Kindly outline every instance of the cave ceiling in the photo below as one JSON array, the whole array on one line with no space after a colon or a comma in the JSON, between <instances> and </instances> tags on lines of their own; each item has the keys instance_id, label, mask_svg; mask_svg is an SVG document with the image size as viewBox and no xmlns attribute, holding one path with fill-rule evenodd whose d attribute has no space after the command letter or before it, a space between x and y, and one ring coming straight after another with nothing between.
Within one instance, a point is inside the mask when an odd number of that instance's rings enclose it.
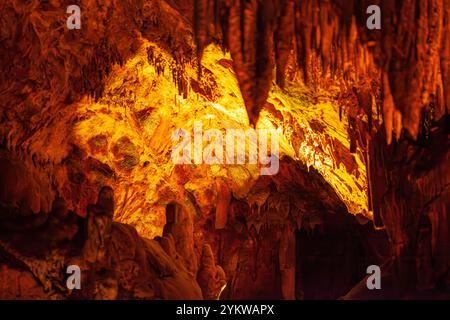
<instances>
[{"instance_id":1,"label":"cave ceiling","mask_svg":"<svg viewBox=\"0 0 450 320\"><path fill-rule=\"evenodd\" d=\"M351 213L371 217L367 197L367 181L364 163L366 151L361 148L350 154L350 131L338 85L329 77L326 85L328 90L296 86L303 74L296 66L298 57L289 54L284 58L287 71L283 72L284 89L271 83L272 66L261 79L263 88L247 88L240 76L259 77L247 74L236 62L235 52L224 52L225 46L200 39L201 17L195 17L196 34L191 26L192 16L185 14L186 2L168 1L118 3L113 1L98 8L98 12L87 12L86 25L77 36L87 41L81 41L62 29L48 29L52 19L56 22L60 17L55 3L41 4L42 17L33 13L40 4L32 2L26 4L8 3L3 20L6 25L8 17L19 18L27 38L15 42L17 31L2 27L4 52L12 58L2 74L17 81L2 81L3 104L18 106L14 108L4 108L4 118L10 120L2 127L8 148L16 150L19 158L24 154L31 155L30 171L37 167L45 173L54 168L47 180L48 190L35 194L33 212L48 211L55 193L65 196L74 210L82 212L93 196L92 191L100 181L107 181L115 186L123 221L153 226L155 217L139 213L164 207L157 202L164 196L157 194L157 187L165 182L174 194L180 186L169 158L170 141L164 140L176 128L192 129L194 120L202 120L212 128L250 128L246 115L257 128L276 129L281 139L281 154L303 162L307 166L316 169L334 189ZM241 198L245 197L245 191L258 176L256 168L229 168L224 167L196 169L207 177L221 177L232 182L234 194ZM246 94L253 91L260 100L260 111ZM11 68L22 59L19 53L33 59L19 68ZM144 10L143 22L136 20L137 10ZM203 189L196 194L209 193L207 182ZM118 12L123 7L131 8L124 14ZM197 54L201 57L201 68L198 63ZM373 121L381 121L381 113ZM285 81L285 73L289 74L289 81Z\"/></svg>"}]
</instances>

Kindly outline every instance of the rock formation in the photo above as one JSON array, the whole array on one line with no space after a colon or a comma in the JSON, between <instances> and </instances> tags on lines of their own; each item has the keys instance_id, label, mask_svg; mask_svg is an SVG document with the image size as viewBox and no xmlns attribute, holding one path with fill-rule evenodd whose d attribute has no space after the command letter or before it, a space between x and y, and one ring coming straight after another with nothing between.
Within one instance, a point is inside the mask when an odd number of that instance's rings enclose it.
<instances>
[{"instance_id":1,"label":"rock formation","mask_svg":"<svg viewBox=\"0 0 450 320\"><path fill-rule=\"evenodd\" d=\"M0 5L0 219L0 299L306 299L449 298L450 274L449 174L448 115L450 104L450 0L151 0L77 1L82 11L80 30L69 30L66 26L68 0L4 0ZM184 164L173 163L176 132L194 133L200 123L204 132L212 129L218 136L230 129L241 130L249 134L232 148L245 154L245 161L209 164L201 157ZM261 175L264 164L250 162L251 132L270 129L279 142L277 175ZM365 286L366 268L373 263L383 269L383 292L369 292ZM67 269L71 265L80 266L82 289L67 289ZM367 8L375 4L381 9L381 30L367 28ZM203 135L198 147L214 154Z\"/></svg>"}]
</instances>

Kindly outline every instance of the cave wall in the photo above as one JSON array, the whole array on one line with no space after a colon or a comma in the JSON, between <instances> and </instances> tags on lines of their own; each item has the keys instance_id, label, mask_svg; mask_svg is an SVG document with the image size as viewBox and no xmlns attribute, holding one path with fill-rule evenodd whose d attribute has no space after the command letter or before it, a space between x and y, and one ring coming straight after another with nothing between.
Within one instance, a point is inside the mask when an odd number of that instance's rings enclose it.
<instances>
[{"instance_id":1,"label":"cave wall","mask_svg":"<svg viewBox=\"0 0 450 320\"><path fill-rule=\"evenodd\" d=\"M378 149L375 143L371 151L373 183L373 197L378 200L374 209L377 214L376 219L388 232L396 262L396 278L402 288L410 288L429 289L438 283L442 286L448 286L448 250L449 246L448 229L450 223L448 219L449 192L448 169L446 165L449 156L448 139L448 118L428 127L422 125L419 140L413 141L404 139L386 148ZM385 138L383 132L376 136L379 141Z\"/></svg>"}]
</instances>

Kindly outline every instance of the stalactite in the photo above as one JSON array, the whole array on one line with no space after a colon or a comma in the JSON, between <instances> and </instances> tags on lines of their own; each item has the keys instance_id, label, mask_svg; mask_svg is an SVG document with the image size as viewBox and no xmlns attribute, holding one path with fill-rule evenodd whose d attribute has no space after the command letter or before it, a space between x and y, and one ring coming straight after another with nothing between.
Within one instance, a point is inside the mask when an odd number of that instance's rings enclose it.
<instances>
[{"instance_id":1,"label":"stalactite","mask_svg":"<svg viewBox=\"0 0 450 320\"><path fill-rule=\"evenodd\" d=\"M228 34L229 48L234 61L234 66L243 97L245 102L249 118L251 124L255 125L258 119L260 111L265 104L271 84L272 80L273 58L272 60L273 44L273 26L274 22L273 13L274 7L272 1L261 2L256 0L250 1L235 1L230 8L229 27Z\"/></svg>"},{"instance_id":2,"label":"stalactite","mask_svg":"<svg viewBox=\"0 0 450 320\"><path fill-rule=\"evenodd\" d=\"M440 55L441 70L442 84L442 98L440 99L441 105L436 114L436 116L438 119L445 114L445 110L450 115L450 0L444 0L443 11L444 20L442 34L442 41Z\"/></svg>"},{"instance_id":3,"label":"stalactite","mask_svg":"<svg viewBox=\"0 0 450 320\"><path fill-rule=\"evenodd\" d=\"M274 41L276 48L275 52L276 70L276 80L278 85L283 89L285 85L285 81L286 71L290 54L293 47L294 23L294 0L284 0L277 4L280 7L276 10L280 12L274 37Z\"/></svg>"},{"instance_id":4,"label":"stalactite","mask_svg":"<svg viewBox=\"0 0 450 320\"><path fill-rule=\"evenodd\" d=\"M311 69L313 53L318 54L323 72L329 71L332 77L338 69L346 81L356 81L367 76L375 76L373 69L383 70L390 82L384 81L384 93L388 95L388 103L384 104L383 111L388 141L391 142L391 130L398 139L402 128L406 128L412 137L417 137L421 109L429 104L431 95L439 95L438 116L442 116L444 108L449 108L450 65L449 52L449 0L422 0L374 2L382 7L383 32L366 29L366 9L374 1L352 1L330 0L318 2L313 0L297 1L290 0L276 1L241 1L195 0L198 11L193 19L199 53L211 39L212 33L223 34L223 45L231 51L238 80L251 123L256 123L271 86L272 71L275 66L277 83L283 88L287 62L290 55L290 48L294 48L296 60L302 71L307 84L311 82L310 76L316 72ZM216 26L213 33L210 25Z\"/></svg>"},{"instance_id":5,"label":"stalactite","mask_svg":"<svg viewBox=\"0 0 450 320\"><path fill-rule=\"evenodd\" d=\"M203 51L208 43L209 39L210 30L209 29L211 14L211 6L213 6L213 1L209 0L194 0L194 32L197 45L197 57L198 61L201 61ZM200 62L199 64L199 72L201 71Z\"/></svg>"}]
</instances>

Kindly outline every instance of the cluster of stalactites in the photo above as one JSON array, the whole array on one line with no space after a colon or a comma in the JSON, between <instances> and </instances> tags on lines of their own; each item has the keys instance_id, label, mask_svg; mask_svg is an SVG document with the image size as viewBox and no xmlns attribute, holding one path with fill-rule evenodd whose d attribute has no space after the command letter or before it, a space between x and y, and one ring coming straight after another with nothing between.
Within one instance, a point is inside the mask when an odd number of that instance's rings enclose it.
<instances>
[{"instance_id":1,"label":"cluster of stalactites","mask_svg":"<svg viewBox=\"0 0 450 320\"><path fill-rule=\"evenodd\" d=\"M428 0L398 1L386 1L382 2L383 18L383 30L379 46L381 52L377 54L381 57L379 64L383 71L383 91L384 95L383 110L388 142L392 139L392 130L399 136L402 128L406 129L414 139L418 134L421 117L423 113L431 113L434 119L439 120L450 107L450 0Z\"/></svg>"},{"instance_id":2,"label":"cluster of stalactites","mask_svg":"<svg viewBox=\"0 0 450 320\"><path fill-rule=\"evenodd\" d=\"M251 123L256 124L261 109L265 104L273 79L273 70L276 69L276 82L282 88L285 84L285 76L290 57L294 54L297 67L302 70L307 85L314 71L311 67L311 59L315 54L320 58L322 68L334 77L339 70L339 76L354 82L356 87L359 78L371 77L383 85L383 111L388 143L392 140L393 132L398 138L404 127L413 138L417 136L422 110L428 110L430 104L438 105L434 111L437 119L443 115L450 105L450 0L373 1L362 0L194 0L194 29L199 59L207 44L217 41L230 51L234 62L234 67ZM366 24L368 17L367 8L375 3L381 7L382 19L382 30L370 30Z\"/></svg>"}]
</instances>

